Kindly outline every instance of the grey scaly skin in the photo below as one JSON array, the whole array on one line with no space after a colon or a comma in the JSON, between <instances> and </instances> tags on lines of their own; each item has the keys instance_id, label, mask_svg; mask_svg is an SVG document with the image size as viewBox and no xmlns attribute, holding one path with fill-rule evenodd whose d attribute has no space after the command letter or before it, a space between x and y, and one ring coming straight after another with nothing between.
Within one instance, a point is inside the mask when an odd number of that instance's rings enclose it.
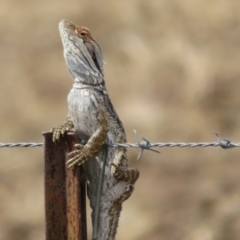
<instances>
[{"instance_id":1,"label":"grey scaly skin","mask_svg":"<svg viewBox=\"0 0 240 240\"><path fill-rule=\"evenodd\" d=\"M68 104L69 112L65 124L53 129L53 141L58 140L61 135L74 127L79 139L87 141L87 145L76 144L74 151L69 154L70 158L67 163L69 167L83 164L85 170L88 186L88 196L90 200L90 205L94 213L98 176L103 152L102 147L104 143L126 143L126 135L123 125L113 107L106 89L104 80L103 63L103 59L100 47L96 41L92 38L90 31L86 28L77 26L66 20L62 20L59 24L59 29L64 51L64 56L67 67L74 80L73 87L68 96ZM129 198L133 191L135 183L139 176L138 170L133 168L128 168L128 162L127 149L122 147L108 147L107 152L107 164L105 168L105 172L100 203L97 240L114 240L117 232L118 223L123 201Z\"/></svg>"}]
</instances>

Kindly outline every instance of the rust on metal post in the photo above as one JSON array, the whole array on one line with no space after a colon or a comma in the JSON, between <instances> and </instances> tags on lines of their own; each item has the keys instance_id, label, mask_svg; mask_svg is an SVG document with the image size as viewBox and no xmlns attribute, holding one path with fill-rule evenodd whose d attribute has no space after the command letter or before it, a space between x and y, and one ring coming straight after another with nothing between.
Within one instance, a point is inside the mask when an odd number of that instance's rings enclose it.
<instances>
[{"instance_id":1,"label":"rust on metal post","mask_svg":"<svg viewBox=\"0 0 240 240\"><path fill-rule=\"evenodd\" d=\"M82 167L74 167L70 168L66 168L66 196L68 209L67 207L68 230L68 240L87 240L86 221L86 205L85 182L81 180L80 175L81 177ZM74 147L74 144L68 144L68 152L72 151Z\"/></svg>"},{"instance_id":2,"label":"rust on metal post","mask_svg":"<svg viewBox=\"0 0 240 240\"><path fill-rule=\"evenodd\" d=\"M65 164L67 159L66 153L72 150L76 139L75 135L71 134L66 135L60 139L57 143L52 143L52 133L44 133L44 147L45 169L45 207L46 229L46 240L87 240L86 221L86 210L85 187L85 183L81 179L81 173L82 169L80 167L68 169Z\"/></svg>"}]
</instances>

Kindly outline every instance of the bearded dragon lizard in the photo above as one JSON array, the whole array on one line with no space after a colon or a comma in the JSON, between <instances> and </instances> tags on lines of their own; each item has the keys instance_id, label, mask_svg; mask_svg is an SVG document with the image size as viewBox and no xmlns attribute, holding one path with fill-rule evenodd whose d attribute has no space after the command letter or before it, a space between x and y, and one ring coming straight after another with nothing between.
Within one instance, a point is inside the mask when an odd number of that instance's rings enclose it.
<instances>
[{"instance_id":1,"label":"bearded dragon lizard","mask_svg":"<svg viewBox=\"0 0 240 240\"><path fill-rule=\"evenodd\" d=\"M97 183L99 175L99 171L103 153L102 147L104 143L108 144L107 153L107 164L105 168L104 180L101 193L97 239L100 240L114 240L117 232L118 223L123 202L130 197L133 191L135 183L139 176L138 169L128 167L128 162L127 149L122 147L116 147L108 146L114 143L126 143L126 134L122 123L114 109L106 89L104 79L103 59L100 47L97 42L93 39L89 29L77 26L69 21L63 19L59 24L59 29L64 51L64 56L67 67L74 81L73 87L68 96L68 103L69 113L64 124L56 128L53 128L53 141L58 140L61 135L73 128L80 139L86 141L86 145L76 144L73 152L69 153L70 158L67 162L68 167L72 167L83 164L86 176L88 187L88 196L90 200L90 205L94 212L96 200Z\"/></svg>"}]
</instances>

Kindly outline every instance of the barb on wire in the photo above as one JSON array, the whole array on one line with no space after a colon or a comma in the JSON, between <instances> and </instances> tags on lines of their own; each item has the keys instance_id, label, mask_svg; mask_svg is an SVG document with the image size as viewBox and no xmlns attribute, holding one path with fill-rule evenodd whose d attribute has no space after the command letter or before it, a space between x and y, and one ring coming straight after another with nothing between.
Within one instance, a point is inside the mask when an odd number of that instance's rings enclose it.
<instances>
[{"instance_id":1,"label":"barb on wire","mask_svg":"<svg viewBox=\"0 0 240 240\"><path fill-rule=\"evenodd\" d=\"M228 148L233 148L234 147L230 140L225 139L221 139L219 134L215 132L214 132L218 140L219 146L224 149L226 150Z\"/></svg>"},{"instance_id":2,"label":"barb on wire","mask_svg":"<svg viewBox=\"0 0 240 240\"><path fill-rule=\"evenodd\" d=\"M136 130L134 130L135 137L138 144L141 149L139 154L137 158L138 161L140 159L142 155L144 150L147 150L152 151L157 153L161 153L159 151L152 149L151 148L151 144L147 139L143 138L142 137L143 141L140 142L138 135Z\"/></svg>"}]
</instances>

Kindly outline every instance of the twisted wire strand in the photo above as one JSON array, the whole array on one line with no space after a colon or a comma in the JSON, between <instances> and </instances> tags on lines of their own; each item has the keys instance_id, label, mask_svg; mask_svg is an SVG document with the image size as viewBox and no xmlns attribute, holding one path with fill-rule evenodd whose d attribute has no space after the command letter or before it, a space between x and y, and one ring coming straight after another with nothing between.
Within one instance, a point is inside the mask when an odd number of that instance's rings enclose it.
<instances>
[{"instance_id":1,"label":"twisted wire strand","mask_svg":"<svg viewBox=\"0 0 240 240\"><path fill-rule=\"evenodd\" d=\"M159 147L157 148L168 147L182 147L180 148L189 147L191 148L196 147L220 147L224 149L227 149L236 147L240 147L240 143L233 143L229 140L225 139L222 139L218 133L214 132L217 138L218 142L209 142L189 143L181 143L183 142L177 143L173 142L161 143L152 143L146 139L142 137L142 141L140 141L137 133L134 129L134 133L136 138L137 143L119 143L105 144L111 147L115 147L136 148L140 148L141 150L139 157L143 154L143 150L148 150L153 151L158 153L160 152L152 148ZM20 147L43 147L44 143L28 143L20 142L18 143L0 143L0 148L9 147L7 148ZM83 141L82 144L86 144Z\"/></svg>"},{"instance_id":2,"label":"twisted wire strand","mask_svg":"<svg viewBox=\"0 0 240 240\"><path fill-rule=\"evenodd\" d=\"M18 143L0 143L0 148L4 148L5 147L9 148L20 147L43 147L44 144L42 143L28 143L20 142Z\"/></svg>"},{"instance_id":3,"label":"twisted wire strand","mask_svg":"<svg viewBox=\"0 0 240 240\"><path fill-rule=\"evenodd\" d=\"M143 142L139 142L141 143L127 143L121 144L119 143L107 144L112 147L117 147L117 146L121 147L132 148L139 148L150 149L154 147L162 148L163 147L183 147L181 148L188 147L192 148L197 147L216 147L229 148L240 147L240 143L232 143L231 141L229 145L225 145L225 143L217 142L209 142L189 143L183 143L179 142L179 143L172 142L160 143L162 142L156 143L150 143L149 141L149 146L145 147L141 146L142 143L145 143ZM36 143L30 142L28 143L20 142L18 143L0 143L0 148L4 148L25 147L43 147L44 144L42 143Z\"/></svg>"},{"instance_id":4,"label":"twisted wire strand","mask_svg":"<svg viewBox=\"0 0 240 240\"><path fill-rule=\"evenodd\" d=\"M181 148L188 147L192 147L190 148L197 147L218 147L227 148L240 147L240 143L229 143L231 144L230 146L226 146L221 143L217 142L209 142L189 143L184 143L178 142L180 143L170 142L163 143L159 142L161 143L150 143L148 147L147 146L146 149L156 147L160 148L165 147L183 147ZM142 147L141 144L142 143L141 141L139 146L139 143L127 143L123 144L115 143L109 146L117 147L117 146L129 148L146 148L144 147Z\"/></svg>"}]
</instances>

